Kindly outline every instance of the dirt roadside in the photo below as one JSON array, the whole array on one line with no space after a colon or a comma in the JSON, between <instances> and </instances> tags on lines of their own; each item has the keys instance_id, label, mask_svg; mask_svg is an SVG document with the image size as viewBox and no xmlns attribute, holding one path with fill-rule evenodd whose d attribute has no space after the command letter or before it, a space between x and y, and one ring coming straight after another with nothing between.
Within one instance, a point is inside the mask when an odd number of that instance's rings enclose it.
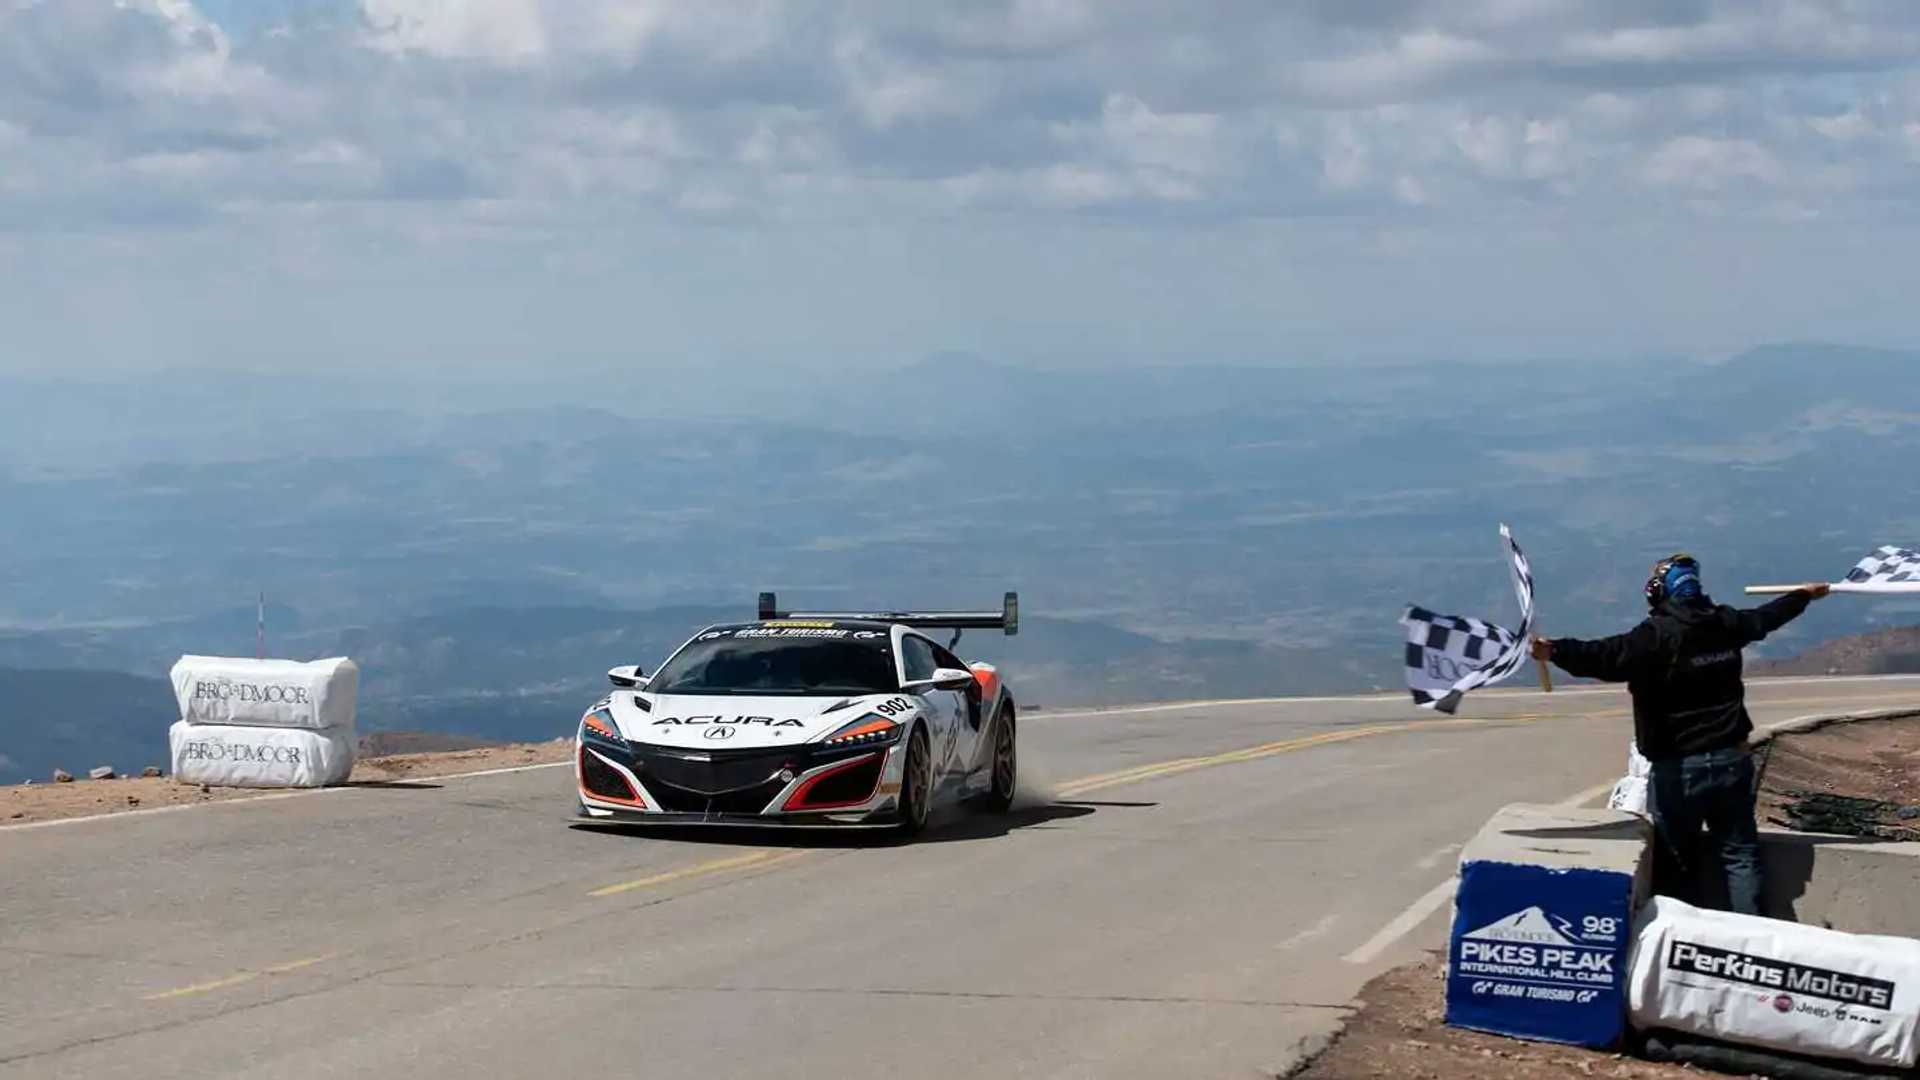
<instances>
[{"instance_id":1,"label":"dirt roadside","mask_svg":"<svg viewBox=\"0 0 1920 1080\"><path fill-rule=\"evenodd\" d=\"M1920 718L1904 717L1836 723L1776 737L1760 754L1762 773L1757 815L1762 827L1801 828L1811 831L1843 831L1809 813L1835 797L1868 801L1880 805L1847 807L1844 815L1855 824L1887 829L1891 838L1920 838Z\"/></svg>"},{"instance_id":2,"label":"dirt roadside","mask_svg":"<svg viewBox=\"0 0 1920 1080\"><path fill-rule=\"evenodd\" d=\"M211 787L181 783L165 777L22 784L0 788L0 827L21 824L161 807L248 799L276 793L253 788ZM571 739L550 742L495 745L448 751L384 754L357 759L347 786L369 786L480 771L569 761Z\"/></svg>"},{"instance_id":3,"label":"dirt roadside","mask_svg":"<svg viewBox=\"0 0 1920 1080\"><path fill-rule=\"evenodd\" d=\"M1449 1027L1444 1024L1444 984L1441 955L1435 953L1418 963L1393 970L1374 978L1361 990L1359 1008L1329 1047L1302 1070L1290 1075L1298 1080L1535 1080L1552 1077L1594 1077L1615 1080L1662 1080L1709 1075L1683 1066L1653 1063L1626 1056L1554 1044L1529 1042Z\"/></svg>"}]
</instances>

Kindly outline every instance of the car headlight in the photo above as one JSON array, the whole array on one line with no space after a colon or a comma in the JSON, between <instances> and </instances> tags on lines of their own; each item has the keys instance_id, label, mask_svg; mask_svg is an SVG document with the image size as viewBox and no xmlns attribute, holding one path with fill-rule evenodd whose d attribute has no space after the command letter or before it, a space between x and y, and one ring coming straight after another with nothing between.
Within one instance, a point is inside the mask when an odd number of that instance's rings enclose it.
<instances>
[{"instance_id":1,"label":"car headlight","mask_svg":"<svg viewBox=\"0 0 1920 1080\"><path fill-rule=\"evenodd\" d=\"M583 715L581 722L581 734L583 738L597 738L624 746L627 742L619 732L610 712L604 708L592 710Z\"/></svg>"},{"instance_id":2,"label":"car headlight","mask_svg":"<svg viewBox=\"0 0 1920 1080\"><path fill-rule=\"evenodd\" d=\"M840 728L823 740L819 745L826 748L841 748L857 746L884 745L898 740L902 730L901 726L893 720L874 714L868 714Z\"/></svg>"}]
</instances>

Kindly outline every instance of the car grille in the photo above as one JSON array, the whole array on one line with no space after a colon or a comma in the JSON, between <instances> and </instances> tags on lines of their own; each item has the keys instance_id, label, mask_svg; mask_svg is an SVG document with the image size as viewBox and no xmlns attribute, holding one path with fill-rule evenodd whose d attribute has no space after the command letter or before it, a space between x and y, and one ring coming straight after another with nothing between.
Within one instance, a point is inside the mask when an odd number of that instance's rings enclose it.
<instances>
[{"instance_id":1,"label":"car grille","mask_svg":"<svg viewBox=\"0 0 1920 1080\"><path fill-rule=\"evenodd\" d=\"M800 770L804 753L788 748L730 751L698 752L636 746L635 757L641 780L663 809L675 812L749 814L761 813L786 784L777 778L782 769Z\"/></svg>"}]
</instances>

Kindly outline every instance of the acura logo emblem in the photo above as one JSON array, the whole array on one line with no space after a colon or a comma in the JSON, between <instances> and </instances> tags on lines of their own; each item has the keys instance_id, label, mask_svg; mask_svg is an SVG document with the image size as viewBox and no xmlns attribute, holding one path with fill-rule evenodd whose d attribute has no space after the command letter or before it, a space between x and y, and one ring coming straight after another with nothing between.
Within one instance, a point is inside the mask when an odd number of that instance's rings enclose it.
<instances>
[{"instance_id":1,"label":"acura logo emblem","mask_svg":"<svg viewBox=\"0 0 1920 1080\"><path fill-rule=\"evenodd\" d=\"M731 738L734 733L733 729L729 727L709 727L703 734L703 738L722 740Z\"/></svg>"}]
</instances>

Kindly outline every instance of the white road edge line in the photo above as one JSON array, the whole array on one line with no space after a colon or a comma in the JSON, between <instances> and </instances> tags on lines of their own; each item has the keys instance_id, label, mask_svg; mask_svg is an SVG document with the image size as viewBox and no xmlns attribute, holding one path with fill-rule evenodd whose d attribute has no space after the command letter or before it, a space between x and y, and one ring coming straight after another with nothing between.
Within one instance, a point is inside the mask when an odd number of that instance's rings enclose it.
<instances>
[{"instance_id":1,"label":"white road edge line","mask_svg":"<svg viewBox=\"0 0 1920 1080\"><path fill-rule=\"evenodd\" d=\"M354 785L277 792L210 801L105 813L43 821L0 825L0 833L74 825L88 822L125 819L206 808L249 804L355 791ZM570 759L563 761L380 782L383 786L424 786L439 781L482 777L573 765Z\"/></svg>"},{"instance_id":2,"label":"white road edge line","mask_svg":"<svg viewBox=\"0 0 1920 1080\"><path fill-rule=\"evenodd\" d=\"M1402 938L1415 929L1442 906L1451 901L1458 879L1450 877L1437 885L1417 900L1366 942L1345 956L1345 962L1358 965L1370 964Z\"/></svg>"},{"instance_id":3,"label":"white road edge line","mask_svg":"<svg viewBox=\"0 0 1920 1080\"><path fill-rule=\"evenodd\" d=\"M1451 877L1417 900L1366 943L1345 957L1347 963L1367 964L1424 922L1439 906L1457 884L1457 877ZM1758 733L1769 735L1785 729L1842 714L1828 712L1803 715L1778 721L1758 728ZM1610 792L1617 781L1610 781L1575 794L1553 805L1562 808L1579 807L1593 799ZM1884 709L1867 711L1862 717L1870 719L1875 713L1884 712L1896 714L1908 710ZM1883 677L1859 677L1865 679Z\"/></svg>"}]
</instances>

